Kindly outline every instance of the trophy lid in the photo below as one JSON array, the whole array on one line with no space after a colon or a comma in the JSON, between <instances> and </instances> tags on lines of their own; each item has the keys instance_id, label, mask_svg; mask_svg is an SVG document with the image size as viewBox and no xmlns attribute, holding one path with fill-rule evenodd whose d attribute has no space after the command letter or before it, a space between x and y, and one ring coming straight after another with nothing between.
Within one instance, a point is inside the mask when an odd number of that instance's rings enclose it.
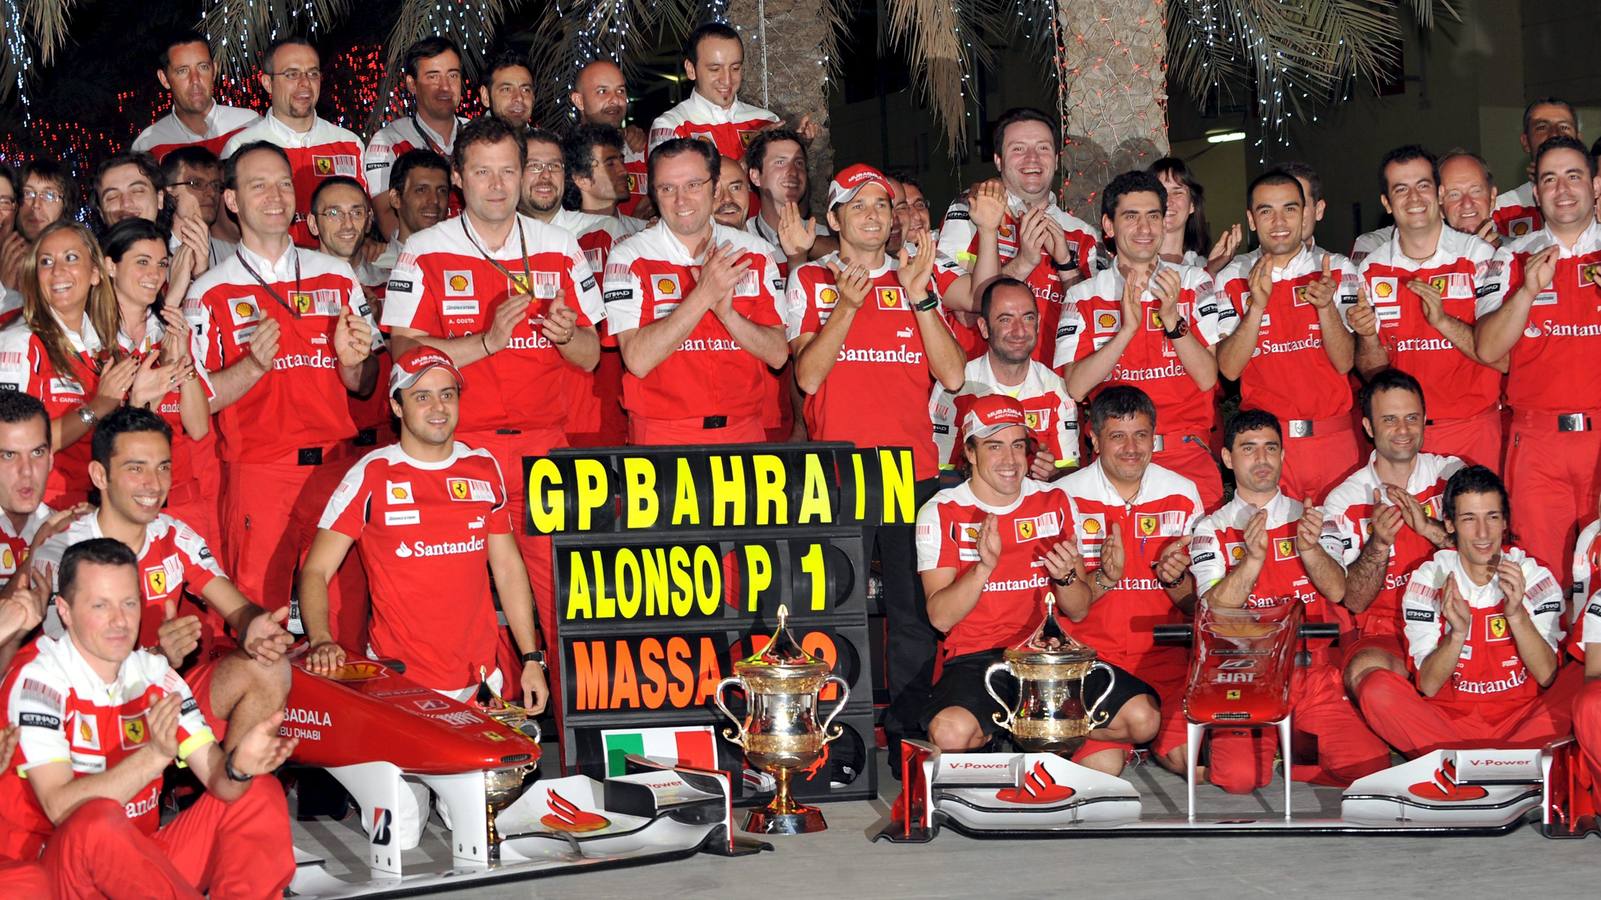
<instances>
[{"instance_id":1,"label":"trophy lid","mask_svg":"<svg viewBox=\"0 0 1601 900\"><path fill-rule=\"evenodd\" d=\"M1092 661L1098 657L1096 651L1078 641L1064 630L1057 618L1053 595L1047 591L1044 601L1045 614L1040 624L1028 638L1004 652L1004 659L1013 662L1040 664L1057 664Z\"/></svg>"},{"instance_id":2,"label":"trophy lid","mask_svg":"<svg viewBox=\"0 0 1601 900\"><path fill-rule=\"evenodd\" d=\"M831 667L828 663L809 654L794 637L787 625L787 606L780 604L778 612L778 624L771 638L761 650L734 663L734 671L740 675L762 675L784 677L822 676L830 673Z\"/></svg>"}]
</instances>

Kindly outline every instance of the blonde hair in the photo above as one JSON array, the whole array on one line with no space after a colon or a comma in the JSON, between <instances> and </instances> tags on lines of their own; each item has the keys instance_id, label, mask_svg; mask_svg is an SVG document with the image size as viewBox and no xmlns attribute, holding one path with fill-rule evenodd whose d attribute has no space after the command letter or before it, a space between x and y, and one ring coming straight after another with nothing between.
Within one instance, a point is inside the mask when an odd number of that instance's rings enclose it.
<instances>
[{"instance_id":1,"label":"blonde hair","mask_svg":"<svg viewBox=\"0 0 1601 900\"><path fill-rule=\"evenodd\" d=\"M91 285L84 313L98 337L105 354L111 354L117 346L118 308L114 287L105 274L103 256L96 240L86 227L69 219L61 219L43 229L34 243L33 251L24 258L20 277L23 300L22 317L32 332L43 344L52 367L61 375L83 381L84 364L72 347L70 340L52 312L49 302L40 291L38 274L39 252L46 238L58 232L69 231L76 235L85 246L92 272L100 276L98 283Z\"/></svg>"}]
</instances>

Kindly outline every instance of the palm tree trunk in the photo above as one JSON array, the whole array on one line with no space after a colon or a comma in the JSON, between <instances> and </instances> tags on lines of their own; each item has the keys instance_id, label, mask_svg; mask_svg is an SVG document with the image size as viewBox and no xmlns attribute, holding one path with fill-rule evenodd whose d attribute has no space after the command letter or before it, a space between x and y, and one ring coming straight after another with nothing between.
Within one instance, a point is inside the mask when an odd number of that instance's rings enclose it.
<instances>
[{"instance_id":1,"label":"palm tree trunk","mask_svg":"<svg viewBox=\"0 0 1601 900\"><path fill-rule=\"evenodd\" d=\"M1098 223L1100 191L1113 176L1129 169L1145 167L1168 152L1165 61L1167 53L1164 0L1064 0L1057 5L1066 57L1063 76L1067 125L1061 162L1064 206L1086 220Z\"/></svg>"},{"instance_id":2,"label":"palm tree trunk","mask_svg":"<svg viewBox=\"0 0 1601 900\"><path fill-rule=\"evenodd\" d=\"M827 16L830 4L821 0L728 0L727 19L743 34L745 49L741 95L745 101L773 110L792 128L806 114L823 127L823 132L808 148L809 171L815 210L818 196L826 196L825 182L833 173L833 156L828 127L827 65L824 60L831 25Z\"/></svg>"}]
</instances>

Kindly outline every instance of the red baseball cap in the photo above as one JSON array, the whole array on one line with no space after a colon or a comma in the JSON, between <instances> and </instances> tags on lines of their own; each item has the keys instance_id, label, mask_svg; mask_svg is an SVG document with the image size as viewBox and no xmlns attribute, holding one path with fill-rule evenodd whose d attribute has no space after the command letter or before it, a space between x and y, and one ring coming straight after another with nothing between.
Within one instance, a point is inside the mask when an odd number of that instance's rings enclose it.
<instances>
[{"instance_id":1,"label":"red baseball cap","mask_svg":"<svg viewBox=\"0 0 1601 900\"><path fill-rule=\"evenodd\" d=\"M881 172L870 166L858 163L847 167L834 176L830 183L828 203L830 207L850 201L864 188L869 185L877 185L884 190L886 197L893 196L893 191L889 181Z\"/></svg>"},{"instance_id":2,"label":"red baseball cap","mask_svg":"<svg viewBox=\"0 0 1601 900\"><path fill-rule=\"evenodd\" d=\"M425 345L419 345L395 360L391 370L389 390L393 392L409 389L425 372L438 366L447 369L456 382L458 388L465 388L464 379L449 357L444 352Z\"/></svg>"},{"instance_id":3,"label":"red baseball cap","mask_svg":"<svg viewBox=\"0 0 1601 900\"><path fill-rule=\"evenodd\" d=\"M981 397L974 401L963 421L962 434L964 440L970 437L986 438L1008 427L1025 425L1025 411L1018 401L1004 394L989 394Z\"/></svg>"}]
</instances>

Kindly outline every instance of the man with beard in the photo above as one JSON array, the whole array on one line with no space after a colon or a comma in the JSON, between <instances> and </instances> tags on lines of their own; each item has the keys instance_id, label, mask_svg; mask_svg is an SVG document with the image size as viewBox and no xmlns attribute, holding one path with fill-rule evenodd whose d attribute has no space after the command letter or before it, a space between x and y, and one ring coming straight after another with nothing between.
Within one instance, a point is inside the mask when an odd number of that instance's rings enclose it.
<instances>
[{"instance_id":1,"label":"man with beard","mask_svg":"<svg viewBox=\"0 0 1601 900\"><path fill-rule=\"evenodd\" d=\"M727 157L720 157L718 178L714 202L714 219L717 224L727 227L743 229L747 223L751 192L748 178L742 163Z\"/></svg>"},{"instance_id":2,"label":"man with beard","mask_svg":"<svg viewBox=\"0 0 1601 900\"><path fill-rule=\"evenodd\" d=\"M1048 363L1064 305L1063 290L1100 270L1100 234L1095 228L1058 207L1053 194L1060 146L1054 121L1035 109L1019 108L1004 113L994 126L994 163L1001 177L979 184L951 205L940 232L936 273L943 302L950 309L975 312L976 290L991 278L1003 274L1029 284L1038 301L1041 333L1051 340L1041 341L1036 358Z\"/></svg>"},{"instance_id":3,"label":"man with beard","mask_svg":"<svg viewBox=\"0 0 1601 900\"><path fill-rule=\"evenodd\" d=\"M461 103L463 88L460 52L454 42L444 37L432 36L413 43L403 55L404 84L413 98L415 110L410 116L392 121L373 135L364 155L365 180L371 196L377 198L389 188L391 168L398 157L413 149L426 149L445 157L451 154L459 124L463 121L454 112ZM380 234L394 234L397 224L392 207L380 203L376 205Z\"/></svg>"},{"instance_id":4,"label":"man with beard","mask_svg":"<svg viewBox=\"0 0 1601 900\"><path fill-rule=\"evenodd\" d=\"M166 38L158 57L157 80L171 93L172 105L170 113L143 130L129 147L132 152L148 152L158 160L163 160L167 154L182 147L199 146L217 155L232 136L260 119L252 110L225 106L216 103L213 96L215 73L209 42L206 36L192 30L182 30Z\"/></svg>"},{"instance_id":5,"label":"man with beard","mask_svg":"<svg viewBox=\"0 0 1601 900\"><path fill-rule=\"evenodd\" d=\"M1364 258L1358 272L1362 298L1346 315L1357 340L1356 367L1365 376L1390 365L1416 376L1429 400L1431 447L1438 451L1498 468L1502 449L1502 420L1499 405L1501 372L1506 371L1505 348L1489 356L1479 350L1474 332L1476 298L1500 294L1506 269L1491 262L1496 250L1476 237L1447 228L1442 220L1435 157L1422 147L1411 145L1391 150L1380 163L1381 201L1397 222L1393 239Z\"/></svg>"},{"instance_id":6,"label":"man with beard","mask_svg":"<svg viewBox=\"0 0 1601 900\"><path fill-rule=\"evenodd\" d=\"M601 59L590 62L579 73L569 99L577 112L580 125L602 125L621 130L624 141L623 161L628 180L627 197L620 200L619 214L647 220L655 213L649 201L646 159L647 142L644 130L627 122L630 100L622 71L613 61Z\"/></svg>"},{"instance_id":7,"label":"man with beard","mask_svg":"<svg viewBox=\"0 0 1601 900\"><path fill-rule=\"evenodd\" d=\"M790 269L810 259L817 259L837 249L838 242L832 238L828 227L814 219L803 217L799 204L806 198L808 188L807 153L801 138L796 132L781 128L771 128L757 134L750 142L743 161L751 184L755 189L758 212L746 222L746 229L784 252L786 259L780 270L786 276Z\"/></svg>"},{"instance_id":8,"label":"man with beard","mask_svg":"<svg viewBox=\"0 0 1601 900\"><path fill-rule=\"evenodd\" d=\"M1576 112L1571 102L1555 97L1546 97L1535 100L1526 107L1522 118L1521 147L1530 158L1529 173L1531 180L1497 196L1493 217L1499 231L1506 238L1520 238L1533 233L1543 227L1543 214L1537 199L1534 181L1534 156L1549 138L1563 136L1578 140L1579 134Z\"/></svg>"},{"instance_id":9,"label":"man with beard","mask_svg":"<svg viewBox=\"0 0 1601 900\"><path fill-rule=\"evenodd\" d=\"M722 155L740 160L755 135L781 121L773 112L739 101L738 94L741 86L744 46L738 31L723 22L708 22L697 27L684 42L684 75L694 85L692 95L656 119L650 128L649 143L652 149L673 138L697 138L711 142ZM794 129L805 142L814 139L822 129L804 115Z\"/></svg>"},{"instance_id":10,"label":"man with beard","mask_svg":"<svg viewBox=\"0 0 1601 900\"><path fill-rule=\"evenodd\" d=\"M1248 189L1247 221L1259 240L1259 249L1235 256L1217 275L1218 305L1231 307L1237 314L1219 320L1218 369L1222 377L1239 381L1243 406L1264 410L1284 422L1283 486L1287 496L1315 501L1359 463L1359 446L1350 413L1351 399L1348 377L1354 359L1354 340L1341 315L1356 299L1355 269L1345 257L1305 246L1300 237L1306 202L1300 182L1286 173L1271 171L1258 176Z\"/></svg>"},{"instance_id":11,"label":"man with beard","mask_svg":"<svg viewBox=\"0 0 1601 900\"><path fill-rule=\"evenodd\" d=\"M713 223L712 211L719 168L718 153L707 141L674 137L651 151L649 180L652 200L662 217L658 222L614 248L606 268L605 289L609 326L619 343L626 370L623 384L631 444L753 443L766 437L761 414L765 397L773 390L771 369L783 367L789 356L779 301L783 288L771 247L753 235Z\"/></svg>"},{"instance_id":12,"label":"man with beard","mask_svg":"<svg viewBox=\"0 0 1601 900\"><path fill-rule=\"evenodd\" d=\"M384 252L372 265L382 270L393 270L403 247L412 235L436 224L446 218L451 196L450 161L439 154L426 150L413 150L399 156L391 170L389 192L376 202L392 207L395 214L397 229Z\"/></svg>"},{"instance_id":13,"label":"man with beard","mask_svg":"<svg viewBox=\"0 0 1601 900\"><path fill-rule=\"evenodd\" d=\"M1115 177L1101 194L1102 228L1116 247L1115 265L1072 287L1064 298L1053 367L1062 372L1071 396L1081 400L1109 382L1136 384L1157 407L1164 432L1150 436L1156 462L1193 482L1204 502L1216 506L1222 499L1222 480L1207 440L1215 421L1213 393L1217 383L1217 362L1212 351L1223 328L1222 319L1235 317L1233 308L1219 304L1205 268L1170 264L1158 258L1165 213L1165 189L1155 175L1135 170Z\"/></svg>"},{"instance_id":14,"label":"man with beard","mask_svg":"<svg viewBox=\"0 0 1601 900\"><path fill-rule=\"evenodd\" d=\"M579 212L616 220L618 225L630 234L644 228L644 221L620 213L620 204L628 199L630 178L624 163L626 149L622 133L610 125L580 125L568 134L562 145L569 187L565 205L570 209L576 205Z\"/></svg>"},{"instance_id":15,"label":"man with beard","mask_svg":"<svg viewBox=\"0 0 1601 900\"><path fill-rule=\"evenodd\" d=\"M889 182L873 168L858 163L839 172L829 183L829 220L841 236L840 251L794 269L786 293L788 334L794 357L794 377L803 396L807 432L813 441L848 441L860 446L911 446L917 504L922 505L938 487L939 463L924 405L932 388L961 388L964 357L938 313L938 299L929 293L933 254L927 244L904 247L896 259L883 251L893 218ZM864 555L880 559L888 624L888 683L896 721L886 728L897 737L916 731L931 677L936 635L928 628L915 577L916 561L910 524L866 529Z\"/></svg>"},{"instance_id":16,"label":"man with beard","mask_svg":"<svg viewBox=\"0 0 1601 900\"><path fill-rule=\"evenodd\" d=\"M215 154L199 145L177 148L162 158L161 180L175 207L180 208L192 203L201 222L206 225L209 237L209 264L214 265L233 252L239 240L238 225L228 216L223 214L221 201L222 181L222 166Z\"/></svg>"},{"instance_id":17,"label":"man with beard","mask_svg":"<svg viewBox=\"0 0 1601 900\"><path fill-rule=\"evenodd\" d=\"M316 246L304 219L310 212L311 196L322 179L341 175L362 180L361 165L365 147L358 135L321 118L316 112L323 77L318 50L305 38L291 36L274 40L263 53L258 83L272 97L268 113L258 122L238 132L227 143L219 156L227 160L248 144L265 141L283 148L290 163L293 178L295 222L291 234L297 245L308 248Z\"/></svg>"},{"instance_id":18,"label":"man with beard","mask_svg":"<svg viewBox=\"0 0 1601 900\"><path fill-rule=\"evenodd\" d=\"M1516 491L1511 514L1519 520L1518 540L1538 560L1548 561L1556 571L1569 572L1577 524L1588 515L1598 491L1597 462L1601 457L1601 434L1595 430L1601 419L1601 381L1594 364L1601 347L1601 225L1595 221L1595 198L1601 182L1587 148L1572 137L1554 137L1536 150L1535 187L1544 227L1500 248L1493 263L1505 272L1504 290L1479 294L1477 338L1482 354L1511 354L1505 394L1513 412L1506 462L1507 479Z\"/></svg>"},{"instance_id":19,"label":"man with beard","mask_svg":"<svg viewBox=\"0 0 1601 900\"><path fill-rule=\"evenodd\" d=\"M481 104L490 114L516 129L528 127L533 110L534 94L532 72L526 59L519 55L507 53L501 56L493 63L487 79L479 88L479 99Z\"/></svg>"}]
</instances>

